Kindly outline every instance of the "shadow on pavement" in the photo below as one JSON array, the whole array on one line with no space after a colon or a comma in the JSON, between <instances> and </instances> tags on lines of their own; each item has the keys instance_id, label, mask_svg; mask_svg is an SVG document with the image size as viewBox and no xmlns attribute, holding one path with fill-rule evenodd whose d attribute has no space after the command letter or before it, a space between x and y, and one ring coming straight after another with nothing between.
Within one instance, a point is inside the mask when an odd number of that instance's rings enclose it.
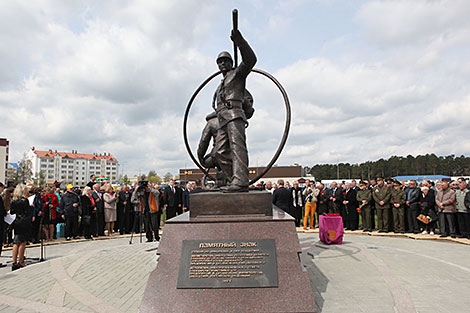
<instances>
[{"instance_id":1,"label":"shadow on pavement","mask_svg":"<svg viewBox=\"0 0 470 313\"><path fill-rule=\"evenodd\" d=\"M351 246L351 242L345 241L344 240L343 245L328 245L324 244L315 237L305 238L300 239L300 243L302 250L300 257L303 268L308 271L312 289L313 289L316 303L318 308L318 312L322 312L325 301L321 294L326 293L329 280L315 264L315 258L321 257L322 259L344 257L349 257L358 260L355 255L361 252L359 248ZM321 254L327 251L331 251L335 251L334 255L321 256Z\"/></svg>"}]
</instances>

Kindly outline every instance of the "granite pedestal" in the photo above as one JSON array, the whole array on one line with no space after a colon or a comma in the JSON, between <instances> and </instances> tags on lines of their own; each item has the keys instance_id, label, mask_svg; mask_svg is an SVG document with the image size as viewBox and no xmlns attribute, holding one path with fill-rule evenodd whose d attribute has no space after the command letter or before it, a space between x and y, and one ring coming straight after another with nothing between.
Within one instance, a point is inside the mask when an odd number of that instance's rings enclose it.
<instances>
[{"instance_id":1,"label":"granite pedestal","mask_svg":"<svg viewBox=\"0 0 470 313\"><path fill-rule=\"evenodd\" d=\"M210 215L205 219L202 215L192 219L188 212L167 221L163 230L163 235L157 252L160 256L157 267L150 275L139 312L299 312L317 312L314 296L307 272L302 269L299 257L301 250L295 227L295 221L292 217L276 207L273 207L269 215L261 214L228 215L215 218ZM182 254L183 241L203 240L210 243L217 242L221 245L227 243L248 242L265 239L269 242L274 242L277 274L277 281L264 287L255 288L239 286L232 288L228 285L224 288L178 288L178 277L181 265L181 258L185 263L185 258Z\"/></svg>"}]
</instances>

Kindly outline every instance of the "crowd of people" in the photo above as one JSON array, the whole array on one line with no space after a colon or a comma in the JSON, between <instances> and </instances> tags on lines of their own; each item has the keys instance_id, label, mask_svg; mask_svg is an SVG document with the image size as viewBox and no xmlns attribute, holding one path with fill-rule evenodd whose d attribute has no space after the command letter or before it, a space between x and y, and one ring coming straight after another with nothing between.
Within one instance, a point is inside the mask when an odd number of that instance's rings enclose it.
<instances>
[{"instance_id":1,"label":"crowd of people","mask_svg":"<svg viewBox=\"0 0 470 313\"><path fill-rule=\"evenodd\" d=\"M293 187L287 182L280 180L275 184L269 181L264 184L264 189L273 193L273 203L294 217L296 226L300 227L303 220L303 229L314 229L319 215L333 214L342 216L345 229L352 230L362 229L365 233L376 229L381 233L393 232L398 233L420 233L433 235L439 233L441 237L464 238L470 238L470 187L468 182L463 178L453 181L439 181L435 183L430 181L424 181L419 184L414 180L406 182L389 179L385 180L380 177L375 180L367 181L360 181L358 186L356 181L338 183L333 181L329 186L308 180L302 189L297 181L293 182Z\"/></svg>"},{"instance_id":2,"label":"crowd of people","mask_svg":"<svg viewBox=\"0 0 470 313\"><path fill-rule=\"evenodd\" d=\"M108 183L102 183L96 182L96 177L92 175L88 184L83 188L76 188L70 184L63 190L54 185L40 187L28 186L23 184L3 186L0 182L0 214L6 222L0 222L0 255L3 245L13 246L13 262L12 271L25 266L24 255L27 242L38 243L42 240L53 241L62 236L67 240L77 239L81 237L88 239L101 236L112 236L116 233L125 234L144 232L148 242L160 240L159 231L162 214L168 219L180 214L189 209L189 192L198 188L193 184L187 184L184 190L173 180L163 188L156 184L143 181L132 186L124 185L114 188Z\"/></svg>"},{"instance_id":3,"label":"crowd of people","mask_svg":"<svg viewBox=\"0 0 470 313\"><path fill-rule=\"evenodd\" d=\"M188 183L182 188L173 179L164 187L146 181L142 181L132 186L124 185L114 188L108 183L96 182L96 177L92 175L88 184L83 189L68 185L63 191L55 185L40 187L27 186L23 184L3 186L0 182L0 214L6 222L0 222L0 255L3 245L13 246L13 271L25 266L24 255L27 243L37 243L41 240L52 241L63 236L66 240L104 236L112 236L116 233L125 234L144 232L148 242L160 240L159 231L162 218L169 219L190 209L190 193L201 191L201 187ZM380 232L438 234L442 237L454 237L470 238L470 188L468 183L463 177L455 181L423 182L418 186L416 181L412 180L406 182L380 178L369 181L333 182L326 187L323 183L306 180L302 188L297 180L292 185L287 181L280 180L273 184L269 181L261 184L261 189L271 192L273 204L293 216L297 227L315 229L320 215L342 215L345 229L352 230L361 229L365 232L376 230Z\"/></svg>"}]
</instances>

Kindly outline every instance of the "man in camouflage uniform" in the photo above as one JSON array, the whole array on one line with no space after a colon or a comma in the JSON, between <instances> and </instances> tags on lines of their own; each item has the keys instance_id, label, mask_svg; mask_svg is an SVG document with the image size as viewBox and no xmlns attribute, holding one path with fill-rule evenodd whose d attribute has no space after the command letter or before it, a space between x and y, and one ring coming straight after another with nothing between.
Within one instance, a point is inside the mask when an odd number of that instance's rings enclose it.
<instances>
[{"instance_id":1,"label":"man in camouflage uniform","mask_svg":"<svg viewBox=\"0 0 470 313\"><path fill-rule=\"evenodd\" d=\"M394 228L395 233L401 232L399 233L405 233L405 207L404 207L406 200L406 193L402 190L402 186L400 182L394 180L393 185L393 189L391 192L390 203L392 207L393 214Z\"/></svg>"},{"instance_id":2,"label":"man in camouflage uniform","mask_svg":"<svg viewBox=\"0 0 470 313\"><path fill-rule=\"evenodd\" d=\"M377 212L378 224L378 228L380 233L388 232L389 225L390 203L391 190L384 184L384 180L380 177L381 178L377 178L377 186L373 188L373 198L375 202Z\"/></svg>"},{"instance_id":3,"label":"man in camouflage uniform","mask_svg":"<svg viewBox=\"0 0 470 313\"><path fill-rule=\"evenodd\" d=\"M367 186L365 182L361 181L360 184L360 190L357 191L357 200L359 203L359 208L361 212L362 220L363 231L365 232L370 231L372 230L371 225L371 218L372 220L371 211L371 207L370 203L372 199L372 194L371 190L367 188Z\"/></svg>"}]
</instances>

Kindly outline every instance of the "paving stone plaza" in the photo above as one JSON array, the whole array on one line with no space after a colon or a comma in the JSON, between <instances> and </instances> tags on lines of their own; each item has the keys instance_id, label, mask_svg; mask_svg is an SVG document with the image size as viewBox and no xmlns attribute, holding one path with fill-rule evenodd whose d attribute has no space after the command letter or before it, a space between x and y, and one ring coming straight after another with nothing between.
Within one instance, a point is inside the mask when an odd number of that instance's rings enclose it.
<instances>
[{"instance_id":1,"label":"paving stone plaza","mask_svg":"<svg viewBox=\"0 0 470 313\"><path fill-rule=\"evenodd\" d=\"M468 263L470 256L470 246L450 241L416 240L404 237L393 237L346 234L343 245L326 246L318 240L318 233L298 233L303 252L301 256L302 264L309 274L319 312L450 312L468 312L470 305L470 267ZM156 248L159 243L139 243L138 238L134 238L133 244L129 246L129 237L105 240L83 241L47 246L46 251L47 261L38 263L34 258L41 256L39 247L27 248L28 267L11 272L11 251L5 251L0 259L3 263L10 262L8 267L0 268L0 312L138 312L150 272L154 270L157 263Z\"/></svg>"}]
</instances>

